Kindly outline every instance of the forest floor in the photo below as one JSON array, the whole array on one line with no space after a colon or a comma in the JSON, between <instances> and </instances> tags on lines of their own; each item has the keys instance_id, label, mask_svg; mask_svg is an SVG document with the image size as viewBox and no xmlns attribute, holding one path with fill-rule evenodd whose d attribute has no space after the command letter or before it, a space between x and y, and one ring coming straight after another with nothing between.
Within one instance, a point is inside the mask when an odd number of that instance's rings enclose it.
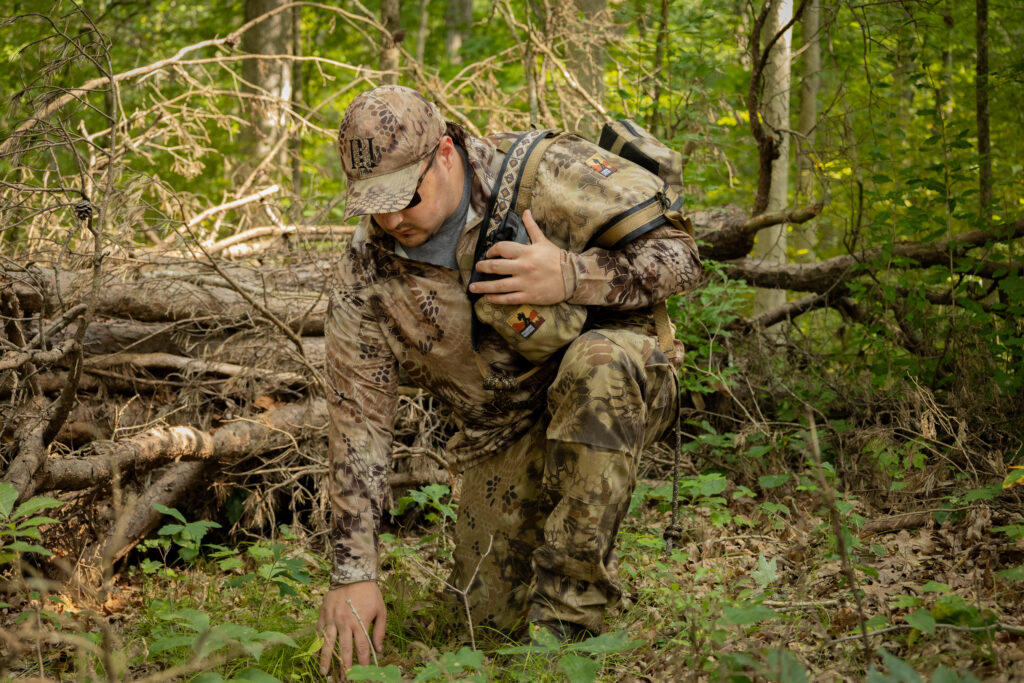
<instances>
[{"instance_id":1,"label":"forest floor","mask_svg":"<svg viewBox=\"0 0 1024 683\"><path fill-rule=\"evenodd\" d=\"M837 503L850 530L841 554L819 493L784 487L756 495L713 474L692 478L680 511L684 537L680 547L667 554L661 532L669 522L669 489L665 481L642 480L618 540L625 600L608 616L606 634L570 647L540 642L530 649L485 633L468 633L459 601L444 590L451 550L449 513L455 510L443 487L426 490L414 531L383 536L386 599L389 603L388 639L376 665L351 671L351 680L699 681L703 680L844 681L1024 681L1024 590L1004 568L1022 565L1024 545L1019 526L998 527L989 501L975 501L949 514L880 517L857 501ZM277 538L227 546L208 542L190 563L176 559L175 549L188 556L199 544L169 517L160 537L110 581L110 592L87 595L35 580L3 610L3 675L16 680L283 680L319 680L315 622L327 564L285 527ZM847 585L848 570L855 576L860 601ZM202 524L191 535L203 537Z\"/></svg>"}]
</instances>

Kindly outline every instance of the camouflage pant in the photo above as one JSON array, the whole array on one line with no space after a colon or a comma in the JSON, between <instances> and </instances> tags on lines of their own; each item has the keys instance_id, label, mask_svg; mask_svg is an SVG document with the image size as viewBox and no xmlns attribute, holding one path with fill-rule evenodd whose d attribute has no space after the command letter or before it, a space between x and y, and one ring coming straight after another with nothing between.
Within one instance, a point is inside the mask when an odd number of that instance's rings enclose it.
<instances>
[{"instance_id":1,"label":"camouflage pant","mask_svg":"<svg viewBox=\"0 0 1024 683\"><path fill-rule=\"evenodd\" d=\"M614 538L630 502L640 454L673 424L677 402L675 372L652 338L624 330L595 330L582 335L568 348L549 392L547 417L504 453L464 472L456 535L454 585L462 589L473 580L468 594L473 624L510 633L526 621L568 621L600 633L603 611L620 599Z\"/></svg>"}]
</instances>

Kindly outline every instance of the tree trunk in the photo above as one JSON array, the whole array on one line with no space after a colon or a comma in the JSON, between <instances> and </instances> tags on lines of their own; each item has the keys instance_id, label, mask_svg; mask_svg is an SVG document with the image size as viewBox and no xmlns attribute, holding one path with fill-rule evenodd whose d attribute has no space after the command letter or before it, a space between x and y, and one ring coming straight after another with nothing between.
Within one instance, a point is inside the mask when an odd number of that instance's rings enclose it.
<instances>
[{"instance_id":1,"label":"tree trunk","mask_svg":"<svg viewBox=\"0 0 1024 683\"><path fill-rule=\"evenodd\" d=\"M293 94L293 77L292 66L289 60L256 58L243 61L242 74L245 83L243 87L248 94L247 103L248 118L252 125L247 138L248 148L247 158L251 161L250 170L262 161L272 150L287 124L286 113ZM241 47L244 53L260 55L290 55L292 51L293 12L285 10L277 13L261 22L243 34ZM246 0L244 6L245 20L249 21L284 6L287 0Z\"/></svg>"},{"instance_id":2,"label":"tree trunk","mask_svg":"<svg viewBox=\"0 0 1024 683\"><path fill-rule=\"evenodd\" d=\"M800 135L796 139L796 155L798 172L795 204L800 205L812 201L814 192L814 164L813 153L818 111L817 100L820 88L821 55L819 36L821 28L820 17L820 0L808 0L801 20L804 51L802 56L803 64L803 78L801 83L799 120L797 129ZM797 261L808 261L813 259L818 240L815 224L811 222L792 232Z\"/></svg>"},{"instance_id":3,"label":"tree trunk","mask_svg":"<svg viewBox=\"0 0 1024 683\"><path fill-rule=\"evenodd\" d=\"M447 7L445 18L447 30L445 36L445 49L448 60L454 65L460 65L462 61L461 50L463 42L473 21L472 0L450 0Z\"/></svg>"},{"instance_id":4,"label":"tree trunk","mask_svg":"<svg viewBox=\"0 0 1024 683\"><path fill-rule=\"evenodd\" d=\"M766 212L772 212L784 210L788 204L789 134L783 131L790 129L789 118L791 29L786 29L771 48L765 71L764 94L762 110L768 134L775 138L777 154L771 165L771 179ZM786 225L777 225L760 232L754 250L755 257L771 263L784 263L786 259ZM763 38L766 44L774 38L793 16L793 0L776 0L776 4L772 7ZM785 301L785 292L777 290L761 290L755 294L754 311L760 313L782 305Z\"/></svg>"},{"instance_id":5,"label":"tree trunk","mask_svg":"<svg viewBox=\"0 0 1024 683\"><path fill-rule=\"evenodd\" d=\"M398 46L404 36L400 29L400 20L401 4L400 0L381 0L381 22L387 33L383 38L380 57L380 69L386 72L381 79L386 84L398 84L399 53Z\"/></svg>"},{"instance_id":6,"label":"tree trunk","mask_svg":"<svg viewBox=\"0 0 1024 683\"><path fill-rule=\"evenodd\" d=\"M977 0L976 37L977 58L976 67L976 109L979 164L979 214L986 226L990 225L992 214L992 168L989 123L988 84L989 68L988 45L988 0Z\"/></svg>"},{"instance_id":7,"label":"tree trunk","mask_svg":"<svg viewBox=\"0 0 1024 683\"><path fill-rule=\"evenodd\" d=\"M603 79L607 50L603 35L607 27L606 0L574 0L575 7L583 14L583 21L589 30L574 37L567 48L566 65L581 87L599 103L603 102L605 88ZM599 112L593 111L585 114L578 124L579 132L586 136L596 138L602 121Z\"/></svg>"}]
</instances>

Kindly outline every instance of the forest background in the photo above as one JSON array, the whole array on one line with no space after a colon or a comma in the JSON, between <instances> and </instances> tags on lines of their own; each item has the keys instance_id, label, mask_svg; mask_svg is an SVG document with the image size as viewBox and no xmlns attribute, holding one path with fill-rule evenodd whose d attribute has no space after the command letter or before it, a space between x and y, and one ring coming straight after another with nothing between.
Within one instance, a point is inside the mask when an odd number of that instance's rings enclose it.
<instances>
[{"instance_id":1,"label":"forest background","mask_svg":"<svg viewBox=\"0 0 1024 683\"><path fill-rule=\"evenodd\" d=\"M876 680L1019 680L1024 661L1024 517L1019 483L1024 477L1024 284L1020 240L1024 233L1024 6L1016 0L770 1L346 1L339 3L14 0L3 7L0 130L0 443L1 675L35 680L317 680L314 623L326 576L325 416L322 383L324 294L348 235L334 135L342 110L358 92L391 81L419 89L474 134L552 126L595 137L604 121L630 116L682 154L687 204L708 273L703 288L669 302L688 356L680 376L684 402L679 448L663 444L646 454L619 548L626 596L602 637L566 648L544 641L527 650L465 626L458 604L443 597L460 484L443 456L451 418L427 395L406 386L395 436L393 513L384 540L390 644L374 665L349 672L353 680Z\"/></svg>"}]
</instances>

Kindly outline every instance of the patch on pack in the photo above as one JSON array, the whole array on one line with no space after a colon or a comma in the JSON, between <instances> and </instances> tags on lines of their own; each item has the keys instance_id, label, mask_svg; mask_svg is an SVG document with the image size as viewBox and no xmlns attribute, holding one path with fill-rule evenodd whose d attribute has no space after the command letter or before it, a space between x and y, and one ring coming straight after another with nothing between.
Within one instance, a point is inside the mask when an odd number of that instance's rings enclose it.
<instances>
[{"instance_id":1,"label":"patch on pack","mask_svg":"<svg viewBox=\"0 0 1024 683\"><path fill-rule=\"evenodd\" d=\"M612 165L604 158L595 153L586 162L588 166L601 175L607 178L619 169Z\"/></svg>"},{"instance_id":2,"label":"patch on pack","mask_svg":"<svg viewBox=\"0 0 1024 683\"><path fill-rule=\"evenodd\" d=\"M523 339L528 338L544 324L545 320L537 311L528 305L522 305L506 321Z\"/></svg>"}]
</instances>

